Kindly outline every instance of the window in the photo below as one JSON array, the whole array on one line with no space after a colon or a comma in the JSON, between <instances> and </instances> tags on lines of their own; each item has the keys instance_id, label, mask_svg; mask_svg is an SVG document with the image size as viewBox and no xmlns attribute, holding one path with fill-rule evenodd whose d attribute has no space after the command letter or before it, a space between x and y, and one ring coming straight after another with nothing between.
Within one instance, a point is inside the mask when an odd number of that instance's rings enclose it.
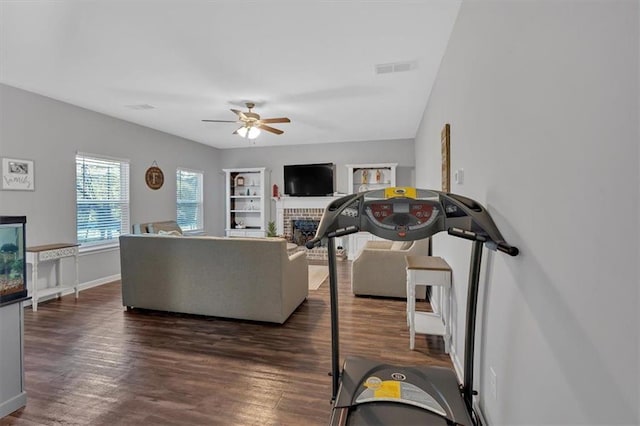
<instances>
[{"instance_id":1,"label":"window","mask_svg":"<svg viewBox=\"0 0 640 426\"><path fill-rule=\"evenodd\" d=\"M177 169L177 222L183 231L200 231L204 229L203 218L203 173L184 169Z\"/></svg>"},{"instance_id":2,"label":"window","mask_svg":"<svg viewBox=\"0 0 640 426\"><path fill-rule=\"evenodd\" d=\"M81 248L92 248L117 246L119 235L129 233L129 161L97 157L86 154L76 154L76 191L77 241L81 244Z\"/></svg>"}]
</instances>

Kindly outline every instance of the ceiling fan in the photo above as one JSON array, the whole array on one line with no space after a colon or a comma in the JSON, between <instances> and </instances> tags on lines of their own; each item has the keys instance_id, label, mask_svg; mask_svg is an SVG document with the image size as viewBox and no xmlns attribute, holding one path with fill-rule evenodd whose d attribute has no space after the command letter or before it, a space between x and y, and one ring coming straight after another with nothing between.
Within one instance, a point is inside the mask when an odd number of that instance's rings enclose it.
<instances>
[{"instance_id":1,"label":"ceiling fan","mask_svg":"<svg viewBox=\"0 0 640 426\"><path fill-rule=\"evenodd\" d=\"M278 123L290 123L290 119L285 117L277 118L268 118L262 119L259 114L252 112L252 110L255 106L255 104L247 101L246 106L249 110L245 112L234 109L230 110L237 115L238 119L234 121L230 120L223 120L203 119L202 122L208 122L239 123L243 125L232 133L237 134L244 138L254 139L259 135L261 130L279 135L283 133L283 131L267 125L267 124Z\"/></svg>"}]
</instances>

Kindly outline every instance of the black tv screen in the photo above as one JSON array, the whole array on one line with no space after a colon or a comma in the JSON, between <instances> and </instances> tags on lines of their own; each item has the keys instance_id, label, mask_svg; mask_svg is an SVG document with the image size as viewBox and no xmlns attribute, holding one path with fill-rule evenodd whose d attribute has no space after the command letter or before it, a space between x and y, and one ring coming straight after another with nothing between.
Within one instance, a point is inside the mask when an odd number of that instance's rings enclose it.
<instances>
[{"instance_id":1,"label":"black tv screen","mask_svg":"<svg viewBox=\"0 0 640 426\"><path fill-rule=\"evenodd\" d=\"M334 171L335 167L333 163L324 163L320 164L284 165L284 194L292 196L320 196L333 195L334 191Z\"/></svg>"}]
</instances>

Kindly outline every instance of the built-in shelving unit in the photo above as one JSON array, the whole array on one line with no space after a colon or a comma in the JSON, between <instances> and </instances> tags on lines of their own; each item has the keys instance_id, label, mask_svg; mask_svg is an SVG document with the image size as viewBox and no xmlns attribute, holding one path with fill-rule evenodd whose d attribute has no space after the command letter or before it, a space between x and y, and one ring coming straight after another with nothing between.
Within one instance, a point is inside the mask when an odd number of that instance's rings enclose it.
<instances>
[{"instance_id":1,"label":"built-in shelving unit","mask_svg":"<svg viewBox=\"0 0 640 426\"><path fill-rule=\"evenodd\" d=\"M396 173L397 163L372 163L370 164L347 164L348 174L348 189L351 193L355 193L396 186ZM367 232L359 232L354 234L350 234L347 239L347 256L349 260L353 260L368 240L381 240Z\"/></svg>"},{"instance_id":2,"label":"built-in shelving unit","mask_svg":"<svg viewBox=\"0 0 640 426\"><path fill-rule=\"evenodd\" d=\"M267 191L268 184L266 168L240 168L238 169L224 169L225 175L226 199L226 223L225 232L226 236L236 236L265 237L268 220Z\"/></svg>"},{"instance_id":3,"label":"built-in shelving unit","mask_svg":"<svg viewBox=\"0 0 640 426\"><path fill-rule=\"evenodd\" d=\"M356 193L370 190L379 189L396 186L396 173L397 163L376 163L372 164L349 164L345 166L348 168L348 189L350 193Z\"/></svg>"}]
</instances>

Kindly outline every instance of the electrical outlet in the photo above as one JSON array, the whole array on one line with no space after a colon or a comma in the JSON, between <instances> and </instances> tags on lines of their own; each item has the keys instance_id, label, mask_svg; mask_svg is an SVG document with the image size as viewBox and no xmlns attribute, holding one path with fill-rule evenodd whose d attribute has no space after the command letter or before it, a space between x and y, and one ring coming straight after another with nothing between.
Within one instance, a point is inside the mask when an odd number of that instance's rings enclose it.
<instances>
[{"instance_id":1,"label":"electrical outlet","mask_svg":"<svg viewBox=\"0 0 640 426\"><path fill-rule=\"evenodd\" d=\"M492 395L495 400L497 400L497 376L493 368L491 366L489 369L489 380L490 390Z\"/></svg>"}]
</instances>

